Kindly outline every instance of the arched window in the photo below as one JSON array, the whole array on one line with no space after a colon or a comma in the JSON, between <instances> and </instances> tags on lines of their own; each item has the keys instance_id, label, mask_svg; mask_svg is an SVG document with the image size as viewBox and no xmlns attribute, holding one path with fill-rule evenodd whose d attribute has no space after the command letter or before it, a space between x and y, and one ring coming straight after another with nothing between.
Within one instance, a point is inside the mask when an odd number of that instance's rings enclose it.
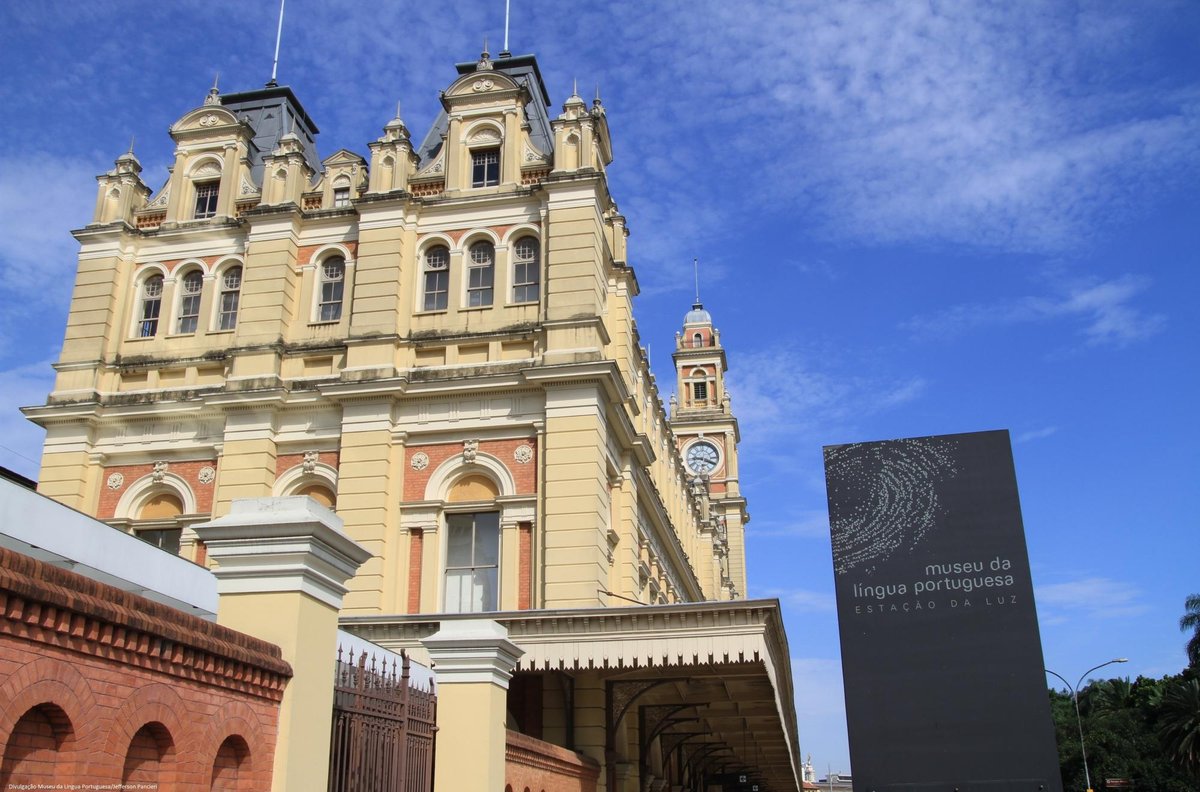
<instances>
[{"instance_id":1,"label":"arched window","mask_svg":"<svg viewBox=\"0 0 1200 792\"><path fill-rule=\"evenodd\" d=\"M138 335L143 338L156 336L158 327L158 322L161 311L161 302L163 290L163 277L156 274L145 279L142 285Z\"/></svg>"},{"instance_id":2,"label":"arched window","mask_svg":"<svg viewBox=\"0 0 1200 792\"><path fill-rule=\"evenodd\" d=\"M692 337L692 346L696 348L703 347L703 336L700 332L695 332Z\"/></svg>"},{"instance_id":3,"label":"arched window","mask_svg":"<svg viewBox=\"0 0 1200 792\"><path fill-rule=\"evenodd\" d=\"M184 507L181 498L173 492L159 492L147 499L138 511L137 518L142 525L134 525L134 534L140 539L159 548L175 554L179 554L182 528L177 525L177 518L183 514Z\"/></svg>"},{"instance_id":4,"label":"arched window","mask_svg":"<svg viewBox=\"0 0 1200 792\"><path fill-rule=\"evenodd\" d=\"M539 298L540 269L539 264L539 248L537 240L532 237L523 237L515 243L513 250L514 265L513 286L513 302L536 302Z\"/></svg>"},{"instance_id":5,"label":"arched window","mask_svg":"<svg viewBox=\"0 0 1200 792\"><path fill-rule=\"evenodd\" d=\"M318 321L337 321L341 319L344 293L345 259L335 256L325 260L320 267L320 294L318 306Z\"/></svg>"},{"instance_id":6,"label":"arched window","mask_svg":"<svg viewBox=\"0 0 1200 792\"><path fill-rule=\"evenodd\" d=\"M331 491L329 487L319 483L313 483L302 486L293 493L297 496L306 496L311 498L327 508L332 509L336 509L336 495Z\"/></svg>"},{"instance_id":7,"label":"arched window","mask_svg":"<svg viewBox=\"0 0 1200 792\"><path fill-rule=\"evenodd\" d=\"M192 270L185 275L181 283L177 333L183 334L193 334L197 329L203 285L203 273L198 270Z\"/></svg>"},{"instance_id":8,"label":"arched window","mask_svg":"<svg viewBox=\"0 0 1200 792\"><path fill-rule=\"evenodd\" d=\"M231 330L236 326L240 297L240 288L242 280L242 266L232 266L225 270L220 280L220 295L218 325L220 330Z\"/></svg>"},{"instance_id":9,"label":"arched window","mask_svg":"<svg viewBox=\"0 0 1200 792\"><path fill-rule=\"evenodd\" d=\"M428 249L425 254L423 301L423 311L447 310L448 300L449 272L449 250L444 246L438 245Z\"/></svg>"},{"instance_id":10,"label":"arched window","mask_svg":"<svg viewBox=\"0 0 1200 792\"><path fill-rule=\"evenodd\" d=\"M482 241L471 245L469 250L470 262L468 267L467 302L467 307L480 307L491 306L493 302L494 270L495 252L494 247L490 242Z\"/></svg>"}]
</instances>

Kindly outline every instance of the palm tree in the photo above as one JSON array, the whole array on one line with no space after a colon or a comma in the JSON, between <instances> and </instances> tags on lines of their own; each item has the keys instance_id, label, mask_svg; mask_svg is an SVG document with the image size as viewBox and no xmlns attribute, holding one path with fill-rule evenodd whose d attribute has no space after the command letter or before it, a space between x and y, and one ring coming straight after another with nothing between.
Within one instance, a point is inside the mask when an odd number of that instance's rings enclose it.
<instances>
[{"instance_id":1,"label":"palm tree","mask_svg":"<svg viewBox=\"0 0 1200 792\"><path fill-rule=\"evenodd\" d=\"M1159 735L1178 765L1188 772L1200 778L1200 680L1193 678L1172 683L1164 692L1158 727Z\"/></svg>"},{"instance_id":2,"label":"palm tree","mask_svg":"<svg viewBox=\"0 0 1200 792\"><path fill-rule=\"evenodd\" d=\"M1185 632L1192 631L1192 635L1186 646L1186 652L1190 667L1200 669L1200 594L1192 594L1185 599L1185 614L1180 620L1180 629Z\"/></svg>"}]
</instances>

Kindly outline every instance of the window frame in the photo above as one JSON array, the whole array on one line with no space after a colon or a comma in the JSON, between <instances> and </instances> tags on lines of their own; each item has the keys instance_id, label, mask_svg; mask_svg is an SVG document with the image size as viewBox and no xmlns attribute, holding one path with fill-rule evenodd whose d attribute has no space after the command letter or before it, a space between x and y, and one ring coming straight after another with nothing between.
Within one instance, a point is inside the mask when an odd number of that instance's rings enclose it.
<instances>
[{"instance_id":1,"label":"window frame","mask_svg":"<svg viewBox=\"0 0 1200 792\"><path fill-rule=\"evenodd\" d=\"M496 186L500 185L501 169L501 145L490 146L474 148L470 150L471 162L471 187L476 188Z\"/></svg>"},{"instance_id":2,"label":"window frame","mask_svg":"<svg viewBox=\"0 0 1200 792\"><path fill-rule=\"evenodd\" d=\"M175 332L179 335L193 335L198 331L204 288L204 272L199 269L190 269L182 277L177 278L178 288L177 300L178 310L175 325ZM198 287L194 293L188 291L188 283L196 283L198 279Z\"/></svg>"},{"instance_id":3,"label":"window frame","mask_svg":"<svg viewBox=\"0 0 1200 792\"><path fill-rule=\"evenodd\" d=\"M239 263L224 268L218 275L218 280L216 308L216 330L221 331L230 331L236 329L237 320L240 307L240 295L244 274L243 265ZM229 287L227 279L235 270L238 274L238 282L235 288ZM226 307L227 303L226 298L232 295L233 299L232 311ZM227 316L232 317L227 324Z\"/></svg>"},{"instance_id":4,"label":"window frame","mask_svg":"<svg viewBox=\"0 0 1200 792\"><path fill-rule=\"evenodd\" d=\"M474 242L468 247L467 254L468 261L464 280L465 294L464 308L488 308L494 306L496 246L491 240L481 239ZM486 249L488 253L485 259L482 252ZM481 251L478 259L477 251Z\"/></svg>"},{"instance_id":5,"label":"window frame","mask_svg":"<svg viewBox=\"0 0 1200 792\"><path fill-rule=\"evenodd\" d=\"M501 510L493 508L476 511L449 511L444 516L446 539L441 575L443 595L443 611L449 613L485 613L499 611L501 602L500 595L503 528L501 522ZM477 586L479 571L490 571L490 580L485 580L481 606L478 610L472 607L473 600L467 600L465 610L461 581L452 602L452 575L469 574L467 585ZM463 527L462 522L465 518L470 520L470 560L468 564L451 563L453 533ZM490 548L494 555L490 561L478 555L482 544L479 537L479 520L482 516L494 520L494 525L482 526L488 530L494 530L494 546ZM491 542L491 537L485 537L485 541ZM467 596L475 594L473 588Z\"/></svg>"},{"instance_id":6,"label":"window frame","mask_svg":"<svg viewBox=\"0 0 1200 792\"><path fill-rule=\"evenodd\" d=\"M332 189L332 208L347 208L351 206L351 191L349 185L339 186L335 185Z\"/></svg>"},{"instance_id":7,"label":"window frame","mask_svg":"<svg viewBox=\"0 0 1200 792\"><path fill-rule=\"evenodd\" d=\"M512 303L537 303L541 296L540 289L541 261L540 243L536 236L526 235L516 240L511 246L512 256ZM530 258L521 258L522 247L524 243L529 243Z\"/></svg>"},{"instance_id":8,"label":"window frame","mask_svg":"<svg viewBox=\"0 0 1200 792\"><path fill-rule=\"evenodd\" d=\"M204 179L193 182L194 195L192 219L197 220L211 219L216 216L219 202L220 190L220 179ZM202 209L202 200L206 203Z\"/></svg>"},{"instance_id":9,"label":"window frame","mask_svg":"<svg viewBox=\"0 0 1200 792\"><path fill-rule=\"evenodd\" d=\"M345 288L348 265L345 257L338 253L327 257L317 263L317 276L315 308L315 323L331 323L340 322L344 316ZM336 278L332 277L327 270L334 262L340 262L340 272Z\"/></svg>"},{"instance_id":10,"label":"window frame","mask_svg":"<svg viewBox=\"0 0 1200 792\"><path fill-rule=\"evenodd\" d=\"M161 316L162 302L165 289L165 278L162 273L155 271L142 278L138 288L138 307L135 334L136 338L153 338L157 336ZM157 292L153 294L149 293L151 282L157 282ZM153 307L153 315L149 315Z\"/></svg>"},{"instance_id":11,"label":"window frame","mask_svg":"<svg viewBox=\"0 0 1200 792\"><path fill-rule=\"evenodd\" d=\"M439 312L448 310L451 252L446 244L438 242L426 248L422 255L422 269L421 310L427 312ZM438 251L444 251L444 262L437 264L431 260L430 255Z\"/></svg>"}]
</instances>

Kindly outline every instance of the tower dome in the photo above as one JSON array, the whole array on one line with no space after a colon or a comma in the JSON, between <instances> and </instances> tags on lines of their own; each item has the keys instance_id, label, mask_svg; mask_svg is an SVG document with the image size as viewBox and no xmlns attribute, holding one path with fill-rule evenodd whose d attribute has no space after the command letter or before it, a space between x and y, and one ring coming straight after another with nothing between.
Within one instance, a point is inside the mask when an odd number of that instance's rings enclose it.
<instances>
[{"instance_id":1,"label":"tower dome","mask_svg":"<svg viewBox=\"0 0 1200 792\"><path fill-rule=\"evenodd\" d=\"M692 305L692 309L685 315L684 325L703 324L712 325L712 319L710 313L704 309L701 303L698 301Z\"/></svg>"}]
</instances>

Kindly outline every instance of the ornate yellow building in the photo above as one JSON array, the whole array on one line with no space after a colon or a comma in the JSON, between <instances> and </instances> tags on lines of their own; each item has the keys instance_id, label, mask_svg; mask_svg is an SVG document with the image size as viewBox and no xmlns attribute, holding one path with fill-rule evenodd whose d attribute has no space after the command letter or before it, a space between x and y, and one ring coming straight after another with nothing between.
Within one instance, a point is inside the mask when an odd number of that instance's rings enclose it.
<instances>
[{"instance_id":1,"label":"ornate yellow building","mask_svg":"<svg viewBox=\"0 0 1200 792\"><path fill-rule=\"evenodd\" d=\"M612 147L605 107L572 94L555 116L533 56L487 56L457 66L459 76L441 93L443 110L419 146L399 116L388 122L365 158L345 149L318 160L315 125L287 86L209 96L170 128L176 151L165 185L152 191L131 151L100 177L93 223L75 233L82 249L55 387L46 404L24 412L47 431L39 491L203 564L207 550L190 526L225 516L236 499L300 494L334 508L347 534L372 554L349 584L342 615L381 642L410 647L429 632L419 614L507 613L535 643L556 630L514 612L610 608L641 638L628 661L654 666L653 631L689 640L739 625L775 649L738 637L733 661L719 640L688 657L718 676L720 662L766 665L766 714L739 710L734 682L726 679L724 722L709 727L733 743L754 716L771 720L776 736L759 741L759 758L781 789L797 767L786 650L776 604L706 611L688 603L739 600L746 595L744 536L747 513L738 483L737 426L724 385L726 358L711 317L697 302L676 339L677 396L667 414L632 315L638 283L626 249L627 225L607 187ZM605 784L624 787L616 767L634 753L635 737L589 736L567 716L538 715L536 731L606 762ZM536 682L546 711L572 712L571 695L550 677ZM656 626L632 605L674 605ZM640 760L666 778L661 750ZM599 614L591 632L619 628Z\"/></svg>"}]
</instances>

